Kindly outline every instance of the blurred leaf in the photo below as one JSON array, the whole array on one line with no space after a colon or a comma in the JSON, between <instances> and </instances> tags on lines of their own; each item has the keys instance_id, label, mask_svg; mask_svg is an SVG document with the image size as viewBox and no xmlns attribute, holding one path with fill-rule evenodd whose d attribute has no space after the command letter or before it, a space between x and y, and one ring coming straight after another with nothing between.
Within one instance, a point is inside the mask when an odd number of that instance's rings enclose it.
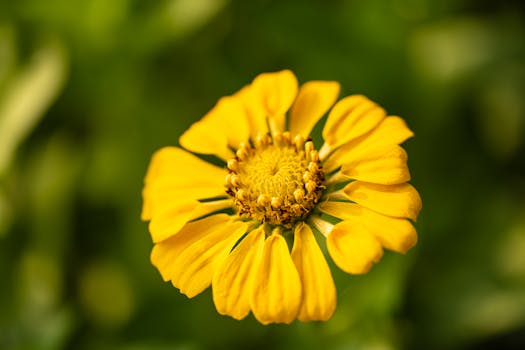
<instances>
[{"instance_id":1,"label":"blurred leaf","mask_svg":"<svg viewBox=\"0 0 525 350\"><path fill-rule=\"evenodd\" d=\"M27 251L19 262L17 274L15 301L18 307L18 312L9 325L12 336L10 349L19 349L50 350L62 348L72 331L75 323L73 311L67 306L61 305L63 282L61 274L62 267L54 256L50 256L34 251Z\"/></svg>"},{"instance_id":2,"label":"blurred leaf","mask_svg":"<svg viewBox=\"0 0 525 350\"><path fill-rule=\"evenodd\" d=\"M18 146L30 132L58 94L64 81L66 72L66 60L64 50L58 43L48 43L34 53L30 63L13 78L0 98L0 178L9 166L15 151Z\"/></svg>"},{"instance_id":3,"label":"blurred leaf","mask_svg":"<svg viewBox=\"0 0 525 350\"><path fill-rule=\"evenodd\" d=\"M496 261L495 265L499 273L503 279L512 282L525 286L525 216L518 218L511 226L508 231L503 236L498 245L496 252ZM522 211L525 212L525 206Z\"/></svg>"},{"instance_id":4,"label":"blurred leaf","mask_svg":"<svg viewBox=\"0 0 525 350\"><path fill-rule=\"evenodd\" d=\"M177 37L185 36L203 25L215 15L227 4L228 0L194 0L190 1L184 0L169 0L166 4L165 14L171 23L173 34Z\"/></svg>"},{"instance_id":5,"label":"blurred leaf","mask_svg":"<svg viewBox=\"0 0 525 350\"><path fill-rule=\"evenodd\" d=\"M525 88L525 66L516 64L508 64L505 66L496 68L495 72L491 74L485 83L480 89L479 97L477 97L476 104L482 137L489 151L500 158L508 158L513 156L525 139Z\"/></svg>"},{"instance_id":6,"label":"blurred leaf","mask_svg":"<svg viewBox=\"0 0 525 350\"><path fill-rule=\"evenodd\" d=\"M18 194L16 199L8 198L20 206L11 207L16 210L18 227L17 233L6 238L14 241L24 236L24 244L18 254L12 254L12 259L16 257L14 276L12 285L13 303L2 302L2 306L9 311L9 329L13 334L11 340L15 349L55 349L61 347L73 330L75 315L64 300L64 292L67 288L65 275L69 267L63 262L69 254L65 249L69 242L71 230L71 217L75 180L79 172L79 158L71 144L61 134L52 137L31 154L24 166L16 168L9 184L13 187L12 192ZM16 186L24 183L22 191Z\"/></svg>"},{"instance_id":7,"label":"blurred leaf","mask_svg":"<svg viewBox=\"0 0 525 350\"><path fill-rule=\"evenodd\" d=\"M496 45L496 37L492 27L486 20L474 17L458 17L425 25L414 33L411 41L410 52L415 65L426 77L440 81L447 82L462 76L467 73L471 73L494 58L497 54Z\"/></svg>"}]
</instances>

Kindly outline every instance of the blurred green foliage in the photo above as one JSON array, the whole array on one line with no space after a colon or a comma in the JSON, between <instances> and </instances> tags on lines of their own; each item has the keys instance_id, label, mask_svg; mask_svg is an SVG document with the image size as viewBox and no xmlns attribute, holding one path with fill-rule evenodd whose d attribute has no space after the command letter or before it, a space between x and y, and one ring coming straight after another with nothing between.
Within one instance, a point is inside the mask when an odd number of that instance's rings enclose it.
<instances>
[{"instance_id":1,"label":"blurred green foliage","mask_svg":"<svg viewBox=\"0 0 525 350\"><path fill-rule=\"evenodd\" d=\"M424 0L319 1L137 0L0 0L0 277L0 349L291 349L525 349L525 11L520 1ZM413 181L423 197L424 209L417 225L421 241L406 257L390 253L366 276L352 277L331 266L338 289L338 308L331 321L324 323L260 326L251 316L241 323L216 314L209 290L191 301L162 280L148 260L152 245L145 224L139 221L142 179L152 151L166 145L175 145L183 130L209 110L218 98L236 91L259 73L290 67L302 82L313 79L340 80L344 94L363 93L405 119L417 136L406 144Z\"/></svg>"}]
</instances>

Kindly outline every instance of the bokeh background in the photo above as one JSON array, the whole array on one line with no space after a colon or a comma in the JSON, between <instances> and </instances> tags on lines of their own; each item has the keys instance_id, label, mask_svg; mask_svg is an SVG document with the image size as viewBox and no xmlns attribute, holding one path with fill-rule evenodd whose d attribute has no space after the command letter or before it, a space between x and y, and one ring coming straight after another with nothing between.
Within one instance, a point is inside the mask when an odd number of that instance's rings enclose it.
<instances>
[{"instance_id":1,"label":"bokeh background","mask_svg":"<svg viewBox=\"0 0 525 350\"><path fill-rule=\"evenodd\" d=\"M312 1L235 0L0 0L0 349L303 349L525 349L525 12L521 1L427 0ZM365 276L350 276L332 268L338 291L338 308L330 322L261 326L251 316L241 322L216 314L209 290L190 301L162 279L148 260L152 244L145 224L139 220L142 180L151 154L160 147L177 144L180 134L214 105L219 97L235 92L259 73L291 68L302 82L313 79L337 80L343 85L342 95L362 92L394 114L403 116L417 136L406 144L414 184L423 197L424 208L417 224L420 243L405 256L389 253Z\"/></svg>"}]
</instances>

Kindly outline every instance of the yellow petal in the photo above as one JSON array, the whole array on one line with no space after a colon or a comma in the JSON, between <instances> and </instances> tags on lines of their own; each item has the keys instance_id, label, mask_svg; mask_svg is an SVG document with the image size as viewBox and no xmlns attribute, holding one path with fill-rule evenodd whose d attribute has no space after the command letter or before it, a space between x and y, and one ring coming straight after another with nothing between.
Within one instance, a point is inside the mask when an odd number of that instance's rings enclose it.
<instances>
[{"instance_id":1,"label":"yellow petal","mask_svg":"<svg viewBox=\"0 0 525 350\"><path fill-rule=\"evenodd\" d=\"M304 84L300 87L299 92L291 110L289 125L291 135L294 136L298 134L303 136L305 139L309 137L311 131L320 118L324 115L337 99L340 89L339 83L332 81L311 81Z\"/></svg>"},{"instance_id":2,"label":"yellow petal","mask_svg":"<svg viewBox=\"0 0 525 350\"><path fill-rule=\"evenodd\" d=\"M327 239L327 247L331 257L337 265L344 271L351 274L363 274L368 272L374 263L378 262L381 258L383 253L381 246L375 237L365 230L362 226L343 221L334 226Z\"/></svg>"},{"instance_id":3,"label":"yellow petal","mask_svg":"<svg viewBox=\"0 0 525 350\"><path fill-rule=\"evenodd\" d=\"M217 120L221 127L221 129L217 129L215 132L219 130L226 133L229 145L234 148L238 148L241 142L247 142L250 135L250 129L247 115L241 100L234 96L222 98L217 105Z\"/></svg>"},{"instance_id":4,"label":"yellow petal","mask_svg":"<svg viewBox=\"0 0 525 350\"><path fill-rule=\"evenodd\" d=\"M323 137L326 143L330 144L330 148L334 149L370 131L377 126L386 115L385 111L380 107L369 99L362 95L352 95L340 100L333 108L330 112L323 130Z\"/></svg>"},{"instance_id":5,"label":"yellow petal","mask_svg":"<svg viewBox=\"0 0 525 350\"><path fill-rule=\"evenodd\" d=\"M254 91L253 87L250 85L244 87L236 93L235 92L234 97L238 98L241 102L244 108L244 111L247 117L248 124L249 124L250 136L254 141L258 134L264 134L268 132L268 127L266 118L267 116L266 112L260 105L260 100L258 95Z\"/></svg>"},{"instance_id":6,"label":"yellow petal","mask_svg":"<svg viewBox=\"0 0 525 350\"><path fill-rule=\"evenodd\" d=\"M189 150L197 153L215 155L225 161L234 157L234 153L228 148L228 141L226 135L211 120L203 118L199 121L195 122L179 139L180 144L185 148Z\"/></svg>"},{"instance_id":7,"label":"yellow petal","mask_svg":"<svg viewBox=\"0 0 525 350\"><path fill-rule=\"evenodd\" d=\"M298 272L301 279L303 290L302 303L299 312L298 317L302 322L317 320L327 321L332 315L336 306L336 291L330 270L313 234L309 226L305 224L300 224L295 228L294 239L294 243L291 255Z\"/></svg>"},{"instance_id":8,"label":"yellow petal","mask_svg":"<svg viewBox=\"0 0 525 350\"><path fill-rule=\"evenodd\" d=\"M302 291L301 290L301 282L296 268L291 258L286 241L281 235L274 233L267 238L265 242L258 271L257 277L254 282L251 303L253 313L257 320L263 324L274 323L291 323L297 316L301 302Z\"/></svg>"},{"instance_id":9,"label":"yellow petal","mask_svg":"<svg viewBox=\"0 0 525 350\"><path fill-rule=\"evenodd\" d=\"M178 201L153 216L149 225L149 229L153 242L157 243L173 235L178 233L187 222L216 211L231 206L231 202L227 200L222 201L208 202L202 203L195 200L188 199Z\"/></svg>"},{"instance_id":10,"label":"yellow petal","mask_svg":"<svg viewBox=\"0 0 525 350\"><path fill-rule=\"evenodd\" d=\"M156 152L152 158L147 171L145 179L145 186L143 192L143 206L141 216L143 220L150 220L156 211L161 211L175 202L185 201L188 199L198 199L215 197L224 194L224 180L227 174L227 171L202 160L188 152L179 148L173 147L165 147Z\"/></svg>"},{"instance_id":11,"label":"yellow petal","mask_svg":"<svg viewBox=\"0 0 525 350\"><path fill-rule=\"evenodd\" d=\"M364 154L359 158L351 160L344 164L341 170L342 174L352 179L379 184L387 185L404 183L410 180L410 174L407 165L407 154L399 145L393 146Z\"/></svg>"},{"instance_id":12,"label":"yellow petal","mask_svg":"<svg viewBox=\"0 0 525 350\"><path fill-rule=\"evenodd\" d=\"M159 271L165 281L172 280L174 273L174 267L173 262L186 247L201 239L212 232L231 221L231 217L225 214L217 214L187 224L175 235L159 243L155 244L151 254L151 262Z\"/></svg>"},{"instance_id":13,"label":"yellow petal","mask_svg":"<svg viewBox=\"0 0 525 350\"><path fill-rule=\"evenodd\" d=\"M349 199L365 207L385 215L402 218L408 218L416 220L422 205L420 196L413 186L407 183L395 185L383 185L367 183L359 181L354 181L345 186L344 191Z\"/></svg>"},{"instance_id":14,"label":"yellow petal","mask_svg":"<svg viewBox=\"0 0 525 350\"><path fill-rule=\"evenodd\" d=\"M259 277L256 275L261 253L263 249L265 234L262 227L251 232L238 244L217 269L213 277L212 284L213 298L217 311L223 315L228 315L239 320L244 318L250 312L250 305L249 303L252 292L252 288L254 279Z\"/></svg>"},{"instance_id":15,"label":"yellow petal","mask_svg":"<svg viewBox=\"0 0 525 350\"><path fill-rule=\"evenodd\" d=\"M199 121L195 123L181 136L180 141L181 145L187 149L197 153L208 154L212 154L226 160L234 156L229 147L237 148L240 142L246 142L249 137L249 129L248 118L242 102L237 96L228 96L220 99L214 107Z\"/></svg>"},{"instance_id":16,"label":"yellow petal","mask_svg":"<svg viewBox=\"0 0 525 350\"><path fill-rule=\"evenodd\" d=\"M184 183L175 183L170 179L159 179L150 185L146 186L143 191L143 200L144 202L142 220L146 220L151 219L152 216L170 206L175 202L190 199L200 199L213 198L225 195L224 185L214 185L197 183L184 187Z\"/></svg>"},{"instance_id":17,"label":"yellow petal","mask_svg":"<svg viewBox=\"0 0 525 350\"><path fill-rule=\"evenodd\" d=\"M318 207L320 211L348 222L353 222L357 225L361 225L376 237L384 248L401 253L405 253L417 243L417 233L413 226L408 220L382 215L363 207L358 204L345 202L336 202L329 201L321 203Z\"/></svg>"},{"instance_id":18,"label":"yellow petal","mask_svg":"<svg viewBox=\"0 0 525 350\"><path fill-rule=\"evenodd\" d=\"M159 179L150 185L146 185L143 191L143 208L141 216L142 220L149 220L160 213L169 209L179 203L185 203L189 200L195 200L219 197L225 194L223 185L219 186L206 184L194 184L190 187L182 187L183 184L174 183L169 179Z\"/></svg>"},{"instance_id":19,"label":"yellow petal","mask_svg":"<svg viewBox=\"0 0 525 350\"><path fill-rule=\"evenodd\" d=\"M340 166L352 160L365 156L366 153L398 145L414 135L412 131L407 126L402 118L395 116L391 116L383 119L379 125L369 133L344 145L337 150L324 162L323 167L327 173L336 169Z\"/></svg>"},{"instance_id":20,"label":"yellow petal","mask_svg":"<svg viewBox=\"0 0 525 350\"><path fill-rule=\"evenodd\" d=\"M258 106L264 110L268 118L268 122L274 133L284 131L284 116L292 104L297 94L298 84L296 77L289 69L276 72L259 74L253 81L251 85L254 95L254 100Z\"/></svg>"},{"instance_id":21,"label":"yellow petal","mask_svg":"<svg viewBox=\"0 0 525 350\"><path fill-rule=\"evenodd\" d=\"M212 183L221 183L228 172L224 169L213 165L205 161L182 149L175 147L165 147L157 151L153 155L146 174L145 181L147 184L159 177L168 177L174 179L174 181L183 181L186 183L191 183L191 181L200 180Z\"/></svg>"},{"instance_id":22,"label":"yellow petal","mask_svg":"<svg viewBox=\"0 0 525 350\"><path fill-rule=\"evenodd\" d=\"M210 232L205 236L186 247L172 262L174 269L174 274L172 278L172 284L184 294L191 298L200 293L211 284L213 274L218 266L226 257L234 245L246 231L247 224L239 222L230 222L217 227L216 230Z\"/></svg>"}]
</instances>

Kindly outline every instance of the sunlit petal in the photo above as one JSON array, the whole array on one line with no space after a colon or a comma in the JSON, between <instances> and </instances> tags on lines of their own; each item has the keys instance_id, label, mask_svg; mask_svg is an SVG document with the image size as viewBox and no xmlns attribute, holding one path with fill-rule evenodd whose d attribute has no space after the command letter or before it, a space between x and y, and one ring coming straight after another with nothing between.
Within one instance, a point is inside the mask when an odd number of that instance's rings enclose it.
<instances>
[{"instance_id":1,"label":"sunlit petal","mask_svg":"<svg viewBox=\"0 0 525 350\"><path fill-rule=\"evenodd\" d=\"M348 222L343 221L336 225L334 227L327 239L327 247L330 255L339 268L348 273L353 274L363 274L368 272L373 265L381 259L383 252L380 244L375 237L361 226Z\"/></svg>"},{"instance_id":2,"label":"sunlit petal","mask_svg":"<svg viewBox=\"0 0 525 350\"><path fill-rule=\"evenodd\" d=\"M405 253L417 243L417 234L415 229L411 223L406 219L392 217L383 215L363 207L357 203L327 201L321 204L318 208L325 213L343 220L347 222L353 222L357 225L361 225L376 237L384 248L401 253Z\"/></svg>"},{"instance_id":3,"label":"sunlit petal","mask_svg":"<svg viewBox=\"0 0 525 350\"><path fill-rule=\"evenodd\" d=\"M407 183L396 185L382 185L367 183L359 181L354 181L347 185L343 190L349 199L365 207L373 210L385 215L416 220L422 205L421 199L418 193L413 186Z\"/></svg>"},{"instance_id":4,"label":"sunlit petal","mask_svg":"<svg viewBox=\"0 0 525 350\"><path fill-rule=\"evenodd\" d=\"M292 135L302 135L305 139L309 137L311 131L320 118L324 115L337 99L340 89L339 83L332 81L311 81L304 84L300 87L299 92L293 106L292 106L289 124L290 131Z\"/></svg>"},{"instance_id":5,"label":"sunlit petal","mask_svg":"<svg viewBox=\"0 0 525 350\"><path fill-rule=\"evenodd\" d=\"M323 320L328 320L332 315L336 306L336 291L330 270L322 252L317 243L312 231L308 225L304 224L300 224L295 228L294 243L292 251L292 258L294 262L301 279L303 291L302 301L298 316L298 319L302 321Z\"/></svg>"},{"instance_id":6,"label":"sunlit petal","mask_svg":"<svg viewBox=\"0 0 525 350\"><path fill-rule=\"evenodd\" d=\"M247 316L250 310L250 299L252 294L254 279L258 278L258 267L264 244L264 230L261 228L253 231L246 236L233 250L216 270L212 282L213 298L217 311L221 314L230 316L236 319L241 319Z\"/></svg>"},{"instance_id":7,"label":"sunlit petal","mask_svg":"<svg viewBox=\"0 0 525 350\"><path fill-rule=\"evenodd\" d=\"M257 320L263 324L274 323L291 323L297 316L301 302L302 291L300 277L290 255L286 241L282 235L274 233L267 238L264 245L258 270L257 277L254 281L251 305L253 313Z\"/></svg>"}]
</instances>

